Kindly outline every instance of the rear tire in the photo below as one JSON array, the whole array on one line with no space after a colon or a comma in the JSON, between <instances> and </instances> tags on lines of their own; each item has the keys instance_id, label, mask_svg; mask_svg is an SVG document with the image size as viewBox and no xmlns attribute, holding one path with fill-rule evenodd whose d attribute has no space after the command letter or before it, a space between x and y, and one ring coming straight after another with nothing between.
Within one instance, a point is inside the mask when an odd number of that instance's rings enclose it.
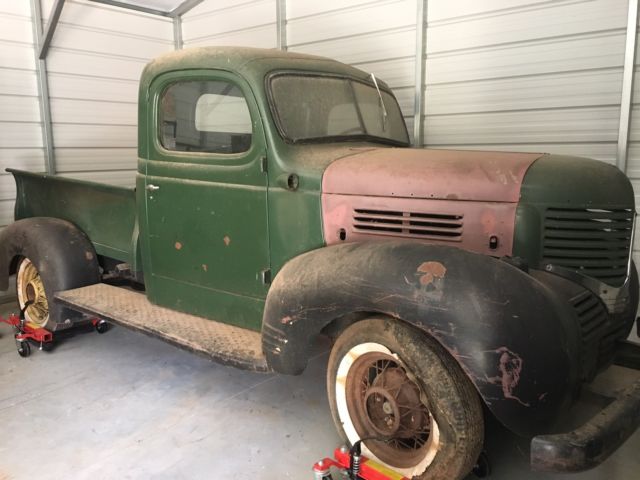
<instances>
[{"instance_id":1,"label":"rear tire","mask_svg":"<svg viewBox=\"0 0 640 480\"><path fill-rule=\"evenodd\" d=\"M25 310L25 320L50 331L60 330L72 326L74 321L83 317L79 313L59 305L53 300L56 292L94 284L100 281L99 268L95 251L89 239L79 229L69 222L53 218L40 218L36 217L18 221L6 228L12 230L12 235L7 237L7 251L19 259L16 271L17 277L17 295L21 310L29 299L35 302Z\"/></svg>"},{"instance_id":2,"label":"rear tire","mask_svg":"<svg viewBox=\"0 0 640 480\"><path fill-rule=\"evenodd\" d=\"M423 333L392 319L376 317L352 324L340 335L331 352L327 375L329 401L336 428L345 441L351 444L360 439L375 437L387 440L364 440L362 447L364 455L372 457L409 478L424 480L446 479L459 480L472 471L480 454L483 443L484 427L482 408L477 392L456 361L434 340Z\"/></svg>"}]
</instances>

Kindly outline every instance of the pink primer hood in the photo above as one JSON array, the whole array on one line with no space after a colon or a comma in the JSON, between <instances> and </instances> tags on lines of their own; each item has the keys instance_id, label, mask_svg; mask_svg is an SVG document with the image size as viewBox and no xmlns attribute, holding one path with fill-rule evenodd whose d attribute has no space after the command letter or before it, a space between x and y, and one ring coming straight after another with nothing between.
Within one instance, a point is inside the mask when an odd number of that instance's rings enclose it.
<instances>
[{"instance_id":1,"label":"pink primer hood","mask_svg":"<svg viewBox=\"0 0 640 480\"><path fill-rule=\"evenodd\" d=\"M364 196L477 201L518 203L522 183L525 173L532 163L543 155L539 153L523 153L397 148L377 148L339 159L330 164L325 171L322 183L322 194L360 195Z\"/></svg>"}]
</instances>

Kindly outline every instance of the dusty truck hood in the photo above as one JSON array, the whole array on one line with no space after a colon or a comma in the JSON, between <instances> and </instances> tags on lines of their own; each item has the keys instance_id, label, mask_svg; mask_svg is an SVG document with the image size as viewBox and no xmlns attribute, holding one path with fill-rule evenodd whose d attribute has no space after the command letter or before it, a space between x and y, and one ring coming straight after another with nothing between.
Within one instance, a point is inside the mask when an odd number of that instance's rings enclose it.
<instances>
[{"instance_id":1,"label":"dusty truck hood","mask_svg":"<svg viewBox=\"0 0 640 480\"><path fill-rule=\"evenodd\" d=\"M322 193L327 194L337 194L388 197L505 202L518 202L524 174L534 161L543 155L539 153L522 153L438 150L399 148L376 148L338 159L329 165L324 174L322 182Z\"/></svg>"},{"instance_id":2,"label":"dusty truck hood","mask_svg":"<svg viewBox=\"0 0 640 480\"><path fill-rule=\"evenodd\" d=\"M542 154L387 148L375 148L339 158L326 168L322 181L322 207L324 240L328 244L352 241L387 240L392 238L450 245L479 253L498 257L512 254L516 212L524 177L528 169Z\"/></svg>"}]
</instances>

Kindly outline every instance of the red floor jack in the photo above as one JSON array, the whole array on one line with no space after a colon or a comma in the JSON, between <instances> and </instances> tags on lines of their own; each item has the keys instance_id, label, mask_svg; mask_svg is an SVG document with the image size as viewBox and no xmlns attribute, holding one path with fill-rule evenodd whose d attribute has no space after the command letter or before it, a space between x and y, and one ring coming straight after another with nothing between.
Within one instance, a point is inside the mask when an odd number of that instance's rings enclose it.
<instances>
[{"instance_id":1,"label":"red floor jack","mask_svg":"<svg viewBox=\"0 0 640 480\"><path fill-rule=\"evenodd\" d=\"M315 463L313 467L314 476L314 480L334 480L331 473L332 468L337 469L343 478L350 480L409 480L409 479L387 467L371 459L369 459L361 454L361 444L362 440L355 442L351 450L344 446L337 448L334 452L334 459L329 458L325 458ZM487 454L482 452L472 472L477 478L485 478L491 474L491 467Z\"/></svg>"},{"instance_id":2,"label":"red floor jack","mask_svg":"<svg viewBox=\"0 0 640 480\"><path fill-rule=\"evenodd\" d=\"M361 454L361 441L357 441L350 450L345 446L337 448L334 452L334 459L329 458L325 458L314 464L313 468L314 476L314 480L334 480L331 474L331 467L335 468L341 473L342 477L351 480L408 480L407 478L385 466L371 459L369 459Z\"/></svg>"},{"instance_id":3,"label":"red floor jack","mask_svg":"<svg viewBox=\"0 0 640 480\"><path fill-rule=\"evenodd\" d=\"M0 316L0 322L10 325L14 328L16 345L18 354L24 358L28 357L31 353L31 349L30 342L37 344L40 350L48 351L52 349L54 340L53 333L43 328L31 324L25 320L25 311L31 305L32 301L27 301L25 305L21 310L19 315L11 314L7 320ZM103 333L107 331L108 324L103 320L93 318L91 322L98 333Z\"/></svg>"}]
</instances>

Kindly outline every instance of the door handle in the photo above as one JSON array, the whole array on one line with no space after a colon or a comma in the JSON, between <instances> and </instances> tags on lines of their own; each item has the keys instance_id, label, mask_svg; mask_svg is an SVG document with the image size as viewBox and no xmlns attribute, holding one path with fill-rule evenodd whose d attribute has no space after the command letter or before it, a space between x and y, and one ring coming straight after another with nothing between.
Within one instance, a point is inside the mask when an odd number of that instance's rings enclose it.
<instances>
[{"instance_id":1,"label":"door handle","mask_svg":"<svg viewBox=\"0 0 640 480\"><path fill-rule=\"evenodd\" d=\"M160 188L159 186L151 184L150 184L146 186L146 190L150 191L151 192L159 190Z\"/></svg>"}]
</instances>

